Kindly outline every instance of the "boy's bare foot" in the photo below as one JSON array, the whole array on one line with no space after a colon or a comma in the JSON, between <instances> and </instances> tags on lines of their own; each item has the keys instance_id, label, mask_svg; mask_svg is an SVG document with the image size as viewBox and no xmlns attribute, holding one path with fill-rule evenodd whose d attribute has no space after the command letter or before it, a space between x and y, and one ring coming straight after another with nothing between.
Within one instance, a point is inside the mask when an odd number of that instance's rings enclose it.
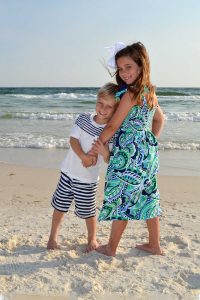
<instances>
[{"instance_id":1,"label":"boy's bare foot","mask_svg":"<svg viewBox=\"0 0 200 300\"><path fill-rule=\"evenodd\" d=\"M99 247L99 243L95 240L91 240L93 241L88 242L88 244L86 248L85 253L88 253L92 251L97 250L95 249Z\"/></svg>"},{"instance_id":2,"label":"boy's bare foot","mask_svg":"<svg viewBox=\"0 0 200 300\"><path fill-rule=\"evenodd\" d=\"M111 251L109 244L107 244L105 245L100 246L95 250L98 252L107 256L113 256L113 258L116 254L115 252Z\"/></svg>"},{"instance_id":3,"label":"boy's bare foot","mask_svg":"<svg viewBox=\"0 0 200 300\"><path fill-rule=\"evenodd\" d=\"M151 253L155 255L163 255L164 257L165 253L159 246L157 247L152 247L149 243L145 243L145 244L136 245L136 247L135 248Z\"/></svg>"},{"instance_id":4,"label":"boy's bare foot","mask_svg":"<svg viewBox=\"0 0 200 300\"><path fill-rule=\"evenodd\" d=\"M47 249L50 250L59 250L62 248L56 243L58 242L54 241L49 240L47 244Z\"/></svg>"}]
</instances>

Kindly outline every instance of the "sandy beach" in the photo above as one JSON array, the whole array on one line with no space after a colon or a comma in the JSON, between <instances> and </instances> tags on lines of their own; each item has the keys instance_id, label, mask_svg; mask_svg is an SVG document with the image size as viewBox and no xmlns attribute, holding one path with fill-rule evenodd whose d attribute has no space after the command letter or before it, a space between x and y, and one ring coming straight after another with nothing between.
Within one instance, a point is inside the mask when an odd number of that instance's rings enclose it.
<instances>
[{"instance_id":1,"label":"sandy beach","mask_svg":"<svg viewBox=\"0 0 200 300\"><path fill-rule=\"evenodd\" d=\"M86 237L85 223L74 215L72 207L63 224L60 236L60 244L63 248L58 251L47 251L46 247L51 223L52 209L50 202L52 193L56 186L59 176L59 171L55 169L35 168L12 164L0 163L0 199L1 203L0 224L0 294L9 299L35 299L131 299L199 299L200 289L200 204L199 200L200 190L200 178L196 176L159 176L159 183L163 213L161 220L161 244L166 252L166 256L154 256L138 250L134 248L136 243L145 242L147 235L146 223L139 221L129 222L128 226L121 241L118 253L113 259L94 252L85 255ZM98 239L103 243L107 241L111 223L107 222L98 223ZM101 205L103 197L103 179L101 179L97 197L97 204L98 210ZM40 294L40 298L35 296Z\"/></svg>"}]
</instances>

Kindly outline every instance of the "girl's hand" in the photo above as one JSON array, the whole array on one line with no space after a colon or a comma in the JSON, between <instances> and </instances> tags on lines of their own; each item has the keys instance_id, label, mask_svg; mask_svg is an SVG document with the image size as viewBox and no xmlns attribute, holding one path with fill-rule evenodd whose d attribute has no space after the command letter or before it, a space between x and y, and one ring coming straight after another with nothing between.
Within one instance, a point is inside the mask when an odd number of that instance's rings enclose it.
<instances>
[{"instance_id":1,"label":"girl's hand","mask_svg":"<svg viewBox=\"0 0 200 300\"><path fill-rule=\"evenodd\" d=\"M92 147L88 153L88 154L97 156L98 154L97 148L96 145L97 141L96 138L93 142Z\"/></svg>"},{"instance_id":2,"label":"girl's hand","mask_svg":"<svg viewBox=\"0 0 200 300\"><path fill-rule=\"evenodd\" d=\"M94 152L93 146L90 150L90 151L87 152L88 155L97 156L98 156L98 154L95 150Z\"/></svg>"},{"instance_id":3,"label":"girl's hand","mask_svg":"<svg viewBox=\"0 0 200 300\"><path fill-rule=\"evenodd\" d=\"M93 145L92 149L99 154L102 154L100 155L104 156L104 154L107 148L101 141L99 138L98 141L97 139Z\"/></svg>"},{"instance_id":4,"label":"girl's hand","mask_svg":"<svg viewBox=\"0 0 200 300\"><path fill-rule=\"evenodd\" d=\"M105 162L108 162L109 161L110 153L109 149L108 144L103 144L101 140L99 138L98 141L97 139L93 145L92 150L97 153L103 156Z\"/></svg>"}]
</instances>

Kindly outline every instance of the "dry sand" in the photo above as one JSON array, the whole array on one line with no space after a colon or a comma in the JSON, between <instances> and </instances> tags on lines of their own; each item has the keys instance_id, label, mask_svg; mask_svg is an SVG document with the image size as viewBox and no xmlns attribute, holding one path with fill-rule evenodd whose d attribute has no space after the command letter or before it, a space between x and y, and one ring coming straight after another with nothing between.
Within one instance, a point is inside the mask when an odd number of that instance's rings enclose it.
<instances>
[{"instance_id":1,"label":"dry sand","mask_svg":"<svg viewBox=\"0 0 200 300\"><path fill-rule=\"evenodd\" d=\"M130 222L121 241L117 256L113 258L106 257L96 252L84 254L86 243L86 230L84 221L77 218L73 212L73 206L65 218L60 235L60 243L63 250L55 251L47 251L46 247L51 223L52 209L50 205L51 195L55 188L59 177L59 171L51 169L42 169L0 163L0 201L1 205L0 218L0 294L9 299L23 300L77 299L168 299L199 299L200 289L200 194L200 177L159 176L159 182L163 215L161 222L161 244L167 255L163 257L151 255L134 248L135 244L146 240L147 232L145 222L137 221ZM107 242L111 222L100 222L98 226L98 238L102 243ZM103 195L103 180L101 180L97 198L97 207L101 206ZM40 298L33 296L26 295L40 295Z\"/></svg>"}]
</instances>

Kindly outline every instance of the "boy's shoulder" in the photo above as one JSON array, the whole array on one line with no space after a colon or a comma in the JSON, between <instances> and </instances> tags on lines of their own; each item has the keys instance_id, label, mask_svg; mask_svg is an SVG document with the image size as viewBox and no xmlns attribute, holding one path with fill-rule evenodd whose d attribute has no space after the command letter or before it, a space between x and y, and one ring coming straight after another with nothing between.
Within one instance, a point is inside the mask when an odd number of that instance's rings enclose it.
<instances>
[{"instance_id":1,"label":"boy's shoulder","mask_svg":"<svg viewBox=\"0 0 200 300\"><path fill-rule=\"evenodd\" d=\"M97 124L94 120L94 118L95 114L93 113L87 112L83 112L85 113L82 113L77 117L75 121L75 125L77 126L83 131L92 136L99 136L104 128L105 127L105 123L104 125Z\"/></svg>"},{"instance_id":2,"label":"boy's shoulder","mask_svg":"<svg viewBox=\"0 0 200 300\"><path fill-rule=\"evenodd\" d=\"M84 112L84 113L79 114L76 119L75 122L75 123L80 122L87 122L88 123L89 122L90 124L91 120L92 113L88 112Z\"/></svg>"},{"instance_id":3,"label":"boy's shoulder","mask_svg":"<svg viewBox=\"0 0 200 300\"><path fill-rule=\"evenodd\" d=\"M88 112L82 112L84 113L80 113L77 118L91 117L92 113Z\"/></svg>"}]
</instances>

